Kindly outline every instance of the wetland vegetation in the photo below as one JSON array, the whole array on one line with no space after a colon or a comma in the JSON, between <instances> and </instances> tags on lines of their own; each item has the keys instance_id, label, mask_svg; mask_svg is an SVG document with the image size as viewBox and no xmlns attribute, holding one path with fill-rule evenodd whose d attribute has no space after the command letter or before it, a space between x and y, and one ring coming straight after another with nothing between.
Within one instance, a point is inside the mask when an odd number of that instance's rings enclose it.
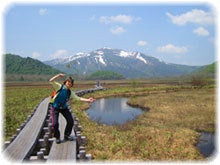
<instances>
[{"instance_id":1,"label":"wetland vegetation","mask_svg":"<svg viewBox=\"0 0 220 165\"><path fill-rule=\"evenodd\" d=\"M75 115L79 118L83 129L83 133L87 138L86 152L92 154L94 161L112 160L121 161L128 161L132 160L137 161L154 161L201 160L205 160L204 156L200 153L196 147L201 132L215 132L216 128L216 90L215 85L209 85L198 88L193 87L190 85L159 83L142 83L145 81L116 82L102 84L109 89L107 90L89 94L83 97L91 97L100 98L121 96L129 98L128 104L150 110L143 113L133 120L121 125L110 126L94 122L89 119L85 111L91 106L87 103L74 101L70 103ZM4 139L7 140L14 134L19 125L23 122L38 103L44 98L50 95L52 91L50 85L32 86L20 86L13 85L5 87L4 118ZM92 84L76 84L76 90L86 88Z\"/></svg>"}]
</instances>

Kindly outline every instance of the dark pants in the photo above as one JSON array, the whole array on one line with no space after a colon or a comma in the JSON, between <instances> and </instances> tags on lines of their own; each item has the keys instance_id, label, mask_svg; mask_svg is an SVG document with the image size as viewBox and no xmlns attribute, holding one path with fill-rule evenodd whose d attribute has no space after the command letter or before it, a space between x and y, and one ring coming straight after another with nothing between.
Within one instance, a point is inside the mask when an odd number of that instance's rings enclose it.
<instances>
[{"instance_id":1,"label":"dark pants","mask_svg":"<svg viewBox=\"0 0 220 165\"><path fill-rule=\"evenodd\" d=\"M59 123L59 113L61 113L64 117L65 118L67 123L66 124L66 129L65 127L64 135L69 136L71 134L73 126L73 118L71 112L70 113L69 109L56 109L55 107L54 112L54 137L59 138L60 138Z\"/></svg>"}]
</instances>

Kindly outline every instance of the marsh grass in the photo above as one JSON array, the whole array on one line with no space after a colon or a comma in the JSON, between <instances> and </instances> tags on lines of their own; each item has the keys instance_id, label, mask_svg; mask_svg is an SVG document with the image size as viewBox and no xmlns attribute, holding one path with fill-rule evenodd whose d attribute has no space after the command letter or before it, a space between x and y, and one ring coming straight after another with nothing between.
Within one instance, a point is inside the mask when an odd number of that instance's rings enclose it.
<instances>
[{"instance_id":1,"label":"marsh grass","mask_svg":"<svg viewBox=\"0 0 220 165\"><path fill-rule=\"evenodd\" d=\"M11 136L15 134L16 133L16 129L20 127L20 126L27 118L27 116L31 114L36 106L40 103L43 98L48 97L52 91L52 89L50 88L42 88L30 86L25 86L27 87L8 87L4 89L4 112L1 114L4 115L4 125L3 123L4 131L4 140L9 140Z\"/></svg>"},{"instance_id":2,"label":"marsh grass","mask_svg":"<svg viewBox=\"0 0 220 165\"><path fill-rule=\"evenodd\" d=\"M184 91L166 93L154 94L142 97L134 97L129 100L129 104L137 104L143 107L150 107L149 113L145 113L143 118L147 119L149 124L153 126L158 125L165 125L171 127L186 127L198 131L209 131L213 132L215 128L214 126L216 121L215 120L216 115L215 114L215 91L212 89L200 89L202 90L195 89Z\"/></svg>"},{"instance_id":3,"label":"marsh grass","mask_svg":"<svg viewBox=\"0 0 220 165\"><path fill-rule=\"evenodd\" d=\"M72 101L71 106L74 112L79 119L83 129L82 134L87 137L86 153L91 153L94 161L107 161L114 160L118 161L122 160L127 162L134 161L144 161L148 160L153 161L179 161L204 160L203 156L199 153L195 146L198 140L200 131L208 131L215 132L216 116L215 107L216 97L215 88L210 86L199 89L194 89L189 86L176 86L160 84L142 86L142 84L121 85L120 84L109 86L109 90L91 93L83 97L91 97L99 98L117 96L129 97L129 104L149 109L134 120L130 121L123 125L113 126L101 125L94 122L89 119L84 111L90 107L88 103ZM16 83L14 87L8 87L4 89L4 110L4 140L9 139L15 132L18 127L25 121L27 117L39 103L44 98L49 96L52 91L51 86L24 86L16 87Z\"/></svg>"},{"instance_id":4,"label":"marsh grass","mask_svg":"<svg viewBox=\"0 0 220 165\"><path fill-rule=\"evenodd\" d=\"M99 161L107 160L140 161L152 160L155 161L193 160L205 160L196 148L196 144L198 141L200 131L215 131L215 124L216 120L215 109L215 91L213 88L191 89L165 87L160 87L153 90L148 88L136 89L135 91L131 88L117 88L103 92L94 93L84 97L92 96L96 98L112 96L130 96L129 104L150 109L134 120L122 125L114 126L101 125L89 120L87 116L81 111L88 108L88 104L82 103L78 103L72 104L75 110L75 114L80 118L80 122L84 131L83 134L87 136L88 142L86 148L87 152L92 154L94 160Z\"/></svg>"}]
</instances>

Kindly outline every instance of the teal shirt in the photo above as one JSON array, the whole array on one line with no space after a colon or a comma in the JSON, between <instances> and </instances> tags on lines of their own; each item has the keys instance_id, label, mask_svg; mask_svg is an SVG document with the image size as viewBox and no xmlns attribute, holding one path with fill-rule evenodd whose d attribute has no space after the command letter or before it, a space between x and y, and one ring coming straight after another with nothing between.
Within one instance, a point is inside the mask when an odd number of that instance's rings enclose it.
<instances>
[{"instance_id":1,"label":"teal shirt","mask_svg":"<svg viewBox=\"0 0 220 165\"><path fill-rule=\"evenodd\" d=\"M57 92L61 87L63 85L55 81L53 81L49 83L52 84L53 87ZM71 90L70 100L71 99L80 100L80 97L77 96L74 91ZM51 101L51 103L53 103L57 95L55 95ZM66 87L64 84L64 89Z\"/></svg>"}]
</instances>

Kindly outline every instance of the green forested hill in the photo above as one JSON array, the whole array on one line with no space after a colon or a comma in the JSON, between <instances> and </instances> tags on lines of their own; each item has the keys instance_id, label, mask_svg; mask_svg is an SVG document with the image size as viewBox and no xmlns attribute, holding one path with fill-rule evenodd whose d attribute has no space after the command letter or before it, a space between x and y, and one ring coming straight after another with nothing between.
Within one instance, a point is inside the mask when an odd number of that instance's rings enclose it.
<instances>
[{"instance_id":1,"label":"green forested hill","mask_svg":"<svg viewBox=\"0 0 220 165\"><path fill-rule=\"evenodd\" d=\"M60 71L49 66L37 60L33 59L29 57L25 58L23 58L17 55L9 54L5 54L4 57L4 71L6 74L11 74L28 75L51 75L59 73Z\"/></svg>"},{"instance_id":2,"label":"green forested hill","mask_svg":"<svg viewBox=\"0 0 220 165\"><path fill-rule=\"evenodd\" d=\"M193 73L195 75L205 77L209 77L210 78L215 77L217 66L217 62L215 62L209 65L204 66L199 69Z\"/></svg>"},{"instance_id":3,"label":"green forested hill","mask_svg":"<svg viewBox=\"0 0 220 165\"><path fill-rule=\"evenodd\" d=\"M93 80L117 80L124 79L123 75L119 74L115 72L109 71L97 71L95 72L88 77L88 79Z\"/></svg>"}]
</instances>

